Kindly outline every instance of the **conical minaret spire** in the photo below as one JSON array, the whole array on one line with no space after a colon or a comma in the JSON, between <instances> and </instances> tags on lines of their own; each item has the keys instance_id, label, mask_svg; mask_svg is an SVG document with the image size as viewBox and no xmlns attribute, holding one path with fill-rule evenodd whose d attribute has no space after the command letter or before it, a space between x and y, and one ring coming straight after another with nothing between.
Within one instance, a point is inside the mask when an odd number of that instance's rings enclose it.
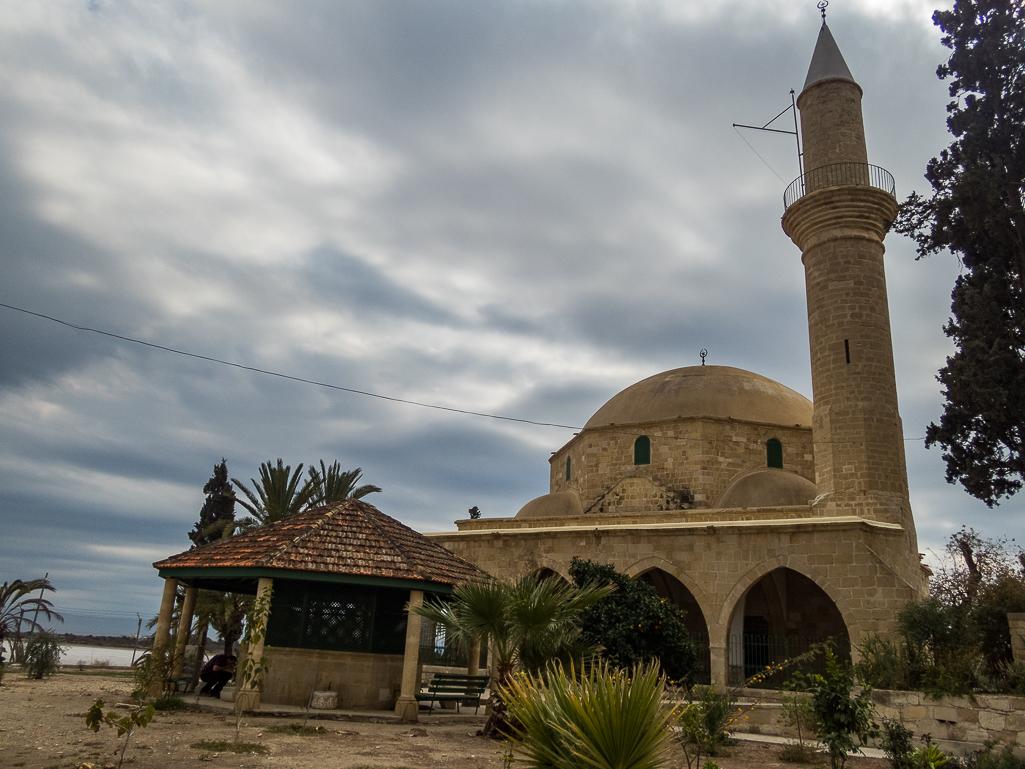
<instances>
[{"instance_id":1,"label":"conical minaret spire","mask_svg":"<svg viewBox=\"0 0 1025 769\"><path fill-rule=\"evenodd\" d=\"M799 101L806 175L788 190L783 229L801 249L806 278L814 403L813 432L817 487L832 515L857 517L899 525L905 532L906 578L909 584L921 579L917 564L917 542L909 502L902 428L898 408L884 269L883 239L898 210L890 174L869 164L861 107L862 95L824 19Z\"/></svg>"}]
</instances>

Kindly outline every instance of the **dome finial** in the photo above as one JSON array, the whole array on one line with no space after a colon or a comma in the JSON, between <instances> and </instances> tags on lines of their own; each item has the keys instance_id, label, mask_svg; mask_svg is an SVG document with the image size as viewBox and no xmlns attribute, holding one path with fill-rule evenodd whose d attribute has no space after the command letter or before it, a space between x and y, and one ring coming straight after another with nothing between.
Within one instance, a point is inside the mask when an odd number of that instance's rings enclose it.
<instances>
[{"instance_id":1,"label":"dome finial","mask_svg":"<svg viewBox=\"0 0 1025 769\"><path fill-rule=\"evenodd\" d=\"M705 366L705 359L708 353L707 349L702 348L699 353L701 361L701 366Z\"/></svg>"},{"instance_id":2,"label":"dome finial","mask_svg":"<svg viewBox=\"0 0 1025 769\"><path fill-rule=\"evenodd\" d=\"M828 5L828 0L819 0L817 7L820 11L822 16L823 24L824 26L826 22L826 9Z\"/></svg>"}]
</instances>

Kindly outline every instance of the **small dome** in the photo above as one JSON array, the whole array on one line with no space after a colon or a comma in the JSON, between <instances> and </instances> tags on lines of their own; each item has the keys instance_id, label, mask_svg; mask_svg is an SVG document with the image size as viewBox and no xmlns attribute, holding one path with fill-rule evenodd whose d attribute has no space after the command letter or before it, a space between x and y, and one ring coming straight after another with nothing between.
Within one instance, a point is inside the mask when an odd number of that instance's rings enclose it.
<instances>
[{"instance_id":1,"label":"small dome","mask_svg":"<svg viewBox=\"0 0 1025 769\"><path fill-rule=\"evenodd\" d=\"M817 487L813 482L795 473L783 469L765 468L743 474L732 481L713 507L717 509L729 509L749 507L768 507L801 506L810 504L817 495Z\"/></svg>"},{"instance_id":2,"label":"small dome","mask_svg":"<svg viewBox=\"0 0 1025 769\"><path fill-rule=\"evenodd\" d=\"M652 376L626 388L603 405L586 423L585 428L593 428L663 421L686 417L728 418L779 425L811 427L813 404L802 395L768 378L740 369L721 366L695 366L672 370Z\"/></svg>"},{"instance_id":3,"label":"small dome","mask_svg":"<svg viewBox=\"0 0 1025 769\"><path fill-rule=\"evenodd\" d=\"M535 498L522 507L516 515L517 518L546 518L583 516L583 509L581 501L576 491L570 490L568 491L552 493Z\"/></svg>"}]
</instances>

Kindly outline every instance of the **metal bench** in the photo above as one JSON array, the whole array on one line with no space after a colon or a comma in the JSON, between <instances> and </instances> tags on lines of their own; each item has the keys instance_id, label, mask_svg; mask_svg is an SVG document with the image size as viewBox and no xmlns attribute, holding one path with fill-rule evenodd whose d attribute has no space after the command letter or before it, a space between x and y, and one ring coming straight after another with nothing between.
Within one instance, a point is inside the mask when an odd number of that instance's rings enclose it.
<instances>
[{"instance_id":1,"label":"metal bench","mask_svg":"<svg viewBox=\"0 0 1025 769\"><path fill-rule=\"evenodd\" d=\"M418 693L414 696L418 702L430 701L429 713L433 713L434 702L455 701L458 714L460 705L465 700L472 700L476 703L475 715L479 709L481 696L488 686L490 678L486 675L479 675L475 676L443 673L434 673L427 687L427 691Z\"/></svg>"}]
</instances>

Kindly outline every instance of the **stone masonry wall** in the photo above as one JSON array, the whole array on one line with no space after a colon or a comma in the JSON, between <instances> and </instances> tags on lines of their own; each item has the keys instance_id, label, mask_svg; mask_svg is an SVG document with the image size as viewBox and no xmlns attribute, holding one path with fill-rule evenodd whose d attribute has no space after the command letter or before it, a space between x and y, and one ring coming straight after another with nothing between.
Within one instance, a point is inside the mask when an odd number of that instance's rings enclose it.
<instances>
[{"instance_id":1,"label":"stone masonry wall","mask_svg":"<svg viewBox=\"0 0 1025 769\"><path fill-rule=\"evenodd\" d=\"M319 691L330 689L338 693L338 708L349 708L389 710L394 708L401 684L403 663L403 656L314 650L277 647L267 647L270 668L260 694L262 703L305 706L314 687Z\"/></svg>"},{"instance_id":2,"label":"stone masonry wall","mask_svg":"<svg viewBox=\"0 0 1025 769\"><path fill-rule=\"evenodd\" d=\"M1004 745L1014 742L1025 746L1025 698L1002 695L976 694L973 699L951 697L935 700L920 692L875 690L872 695L879 719L888 718L900 721L914 733L914 746L918 748L920 736L927 733L948 753L963 755L981 749L987 740L994 740ZM782 710L779 700L784 692L748 689L741 694L738 704L744 707L746 717L735 725L736 731L794 738L795 732L781 723Z\"/></svg>"},{"instance_id":3,"label":"stone masonry wall","mask_svg":"<svg viewBox=\"0 0 1025 769\"><path fill-rule=\"evenodd\" d=\"M583 431L551 457L551 493L576 489L586 512L597 512L591 509L617 484L626 478L644 478L669 492L671 509L710 508L732 479L742 472L767 467L766 442L773 437L782 442L784 467L814 482L815 476L811 429L776 426L721 419L689 419L655 424L602 428ZM651 464L634 465L634 443L641 434L651 439ZM646 497L642 502L639 497L636 505L618 504L603 512L636 512L655 509ZM568 482L565 478L567 457L571 457L571 476Z\"/></svg>"},{"instance_id":4,"label":"stone masonry wall","mask_svg":"<svg viewBox=\"0 0 1025 769\"><path fill-rule=\"evenodd\" d=\"M750 587L773 569L787 567L804 575L822 588L841 612L854 645L867 633L892 631L897 611L911 598L920 597L924 581L916 553L907 552L907 533L896 526L847 520L787 519L787 511L779 508L777 521L725 522L687 524L684 517L672 522L633 525L615 516L584 516L591 524L567 527L562 519L530 520L531 525L506 530L489 528L427 535L433 540L499 578L512 578L549 568L566 577L571 559L576 555L615 565L618 569L636 576L656 567L677 579L693 596L707 625L712 647L713 674L725 675L725 648L731 614ZM789 611L800 612L800 606L791 606Z\"/></svg>"}]
</instances>

